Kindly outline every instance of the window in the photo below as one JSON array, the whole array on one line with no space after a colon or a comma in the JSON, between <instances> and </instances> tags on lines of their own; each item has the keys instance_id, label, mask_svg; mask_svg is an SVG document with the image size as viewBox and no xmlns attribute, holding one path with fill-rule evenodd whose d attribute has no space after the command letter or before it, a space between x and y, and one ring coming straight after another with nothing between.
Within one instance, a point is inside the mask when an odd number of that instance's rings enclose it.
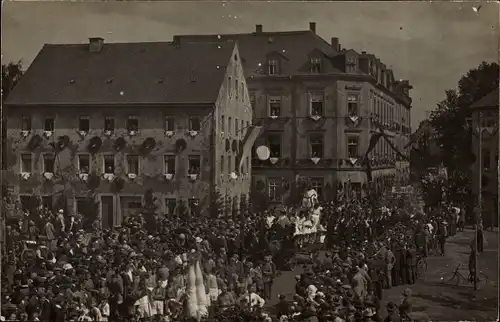
<instances>
[{"instance_id":1,"label":"window","mask_svg":"<svg viewBox=\"0 0 500 322\"><path fill-rule=\"evenodd\" d=\"M136 176L139 172L139 159L138 155L128 155L127 158L127 169L129 174L136 174Z\"/></svg>"},{"instance_id":2,"label":"window","mask_svg":"<svg viewBox=\"0 0 500 322\"><path fill-rule=\"evenodd\" d=\"M255 111L256 101L255 93L254 95L253 92L250 96L250 101L252 109Z\"/></svg>"},{"instance_id":3,"label":"window","mask_svg":"<svg viewBox=\"0 0 500 322\"><path fill-rule=\"evenodd\" d=\"M349 158L357 158L358 156L358 138L356 137L348 137L347 148L347 154Z\"/></svg>"},{"instance_id":4,"label":"window","mask_svg":"<svg viewBox=\"0 0 500 322\"><path fill-rule=\"evenodd\" d=\"M165 131L170 131L174 132L175 130L175 118L171 116L166 116L165 119Z\"/></svg>"},{"instance_id":5,"label":"window","mask_svg":"<svg viewBox=\"0 0 500 322\"><path fill-rule=\"evenodd\" d=\"M275 158L277 158L281 157L281 148L282 138L281 133L272 133L267 136L268 143L267 141L267 143L270 150L270 157Z\"/></svg>"},{"instance_id":6,"label":"window","mask_svg":"<svg viewBox=\"0 0 500 322\"><path fill-rule=\"evenodd\" d=\"M271 75L278 75L279 73L279 65L278 60L269 60L268 63L268 74Z\"/></svg>"},{"instance_id":7,"label":"window","mask_svg":"<svg viewBox=\"0 0 500 322\"><path fill-rule=\"evenodd\" d=\"M90 156L86 154L82 155L79 155L78 158L78 165L79 173L88 174L90 173Z\"/></svg>"},{"instance_id":8,"label":"window","mask_svg":"<svg viewBox=\"0 0 500 322\"><path fill-rule=\"evenodd\" d=\"M239 83L237 79L234 80L235 86L236 99L238 100L239 96L239 90L240 92Z\"/></svg>"},{"instance_id":9,"label":"window","mask_svg":"<svg viewBox=\"0 0 500 322\"><path fill-rule=\"evenodd\" d=\"M201 161L200 156L189 156L188 163L188 174L190 175L195 174L199 175L200 173Z\"/></svg>"},{"instance_id":10,"label":"window","mask_svg":"<svg viewBox=\"0 0 500 322\"><path fill-rule=\"evenodd\" d=\"M104 158L104 173L107 174L114 174L115 170L115 166L114 157L113 155L105 155Z\"/></svg>"},{"instance_id":11,"label":"window","mask_svg":"<svg viewBox=\"0 0 500 322\"><path fill-rule=\"evenodd\" d=\"M491 157L490 154L490 150L488 149L483 149L481 158L482 156L483 169L485 170L489 170L490 168L490 161Z\"/></svg>"},{"instance_id":12,"label":"window","mask_svg":"<svg viewBox=\"0 0 500 322\"><path fill-rule=\"evenodd\" d=\"M279 185L279 179L274 178L270 178L268 182L268 196L270 201L280 201L280 197L278 189Z\"/></svg>"},{"instance_id":13,"label":"window","mask_svg":"<svg viewBox=\"0 0 500 322\"><path fill-rule=\"evenodd\" d=\"M44 155L43 158L43 167L44 173L54 173L54 155Z\"/></svg>"},{"instance_id":14,"label":"window","mask_svg":"<svg viewBox=\"0 0 500 322\"><path fill-rule=\"evenodd\" d=\"M221 155L220 164L220 170L221 174L224 174L225 172L225 162L224 155Z\"/></svg>"},{"instance_id":15,"label":"window","mask_svg":"<svg viewBox=\"0 0 500 322\"><path fill-rule=\"evenodd\" d=\"M89 132L90 128L90 120L89 116L80 116L79 121L79 131L83 131L87 133Z\"/></svg>"},{"instance_id":16,"label":"window","mask_svg":"<svg viewBox=\"0 0 500 322\"><path fill-rule=\"evenodd\" d=\"M223 114L220 118L220 132L224 133L225 131L225 117Z\"/></svg>"},{"instance_id":17,"label":"window","mask_svg":"<svg viewBox=\"0 0 500 322\"><path fill-rule=\"evenodd\" d=\"M114 119L112 117L108 116L106 116L104 120L104 130L107 131L113 132L115 128Z\"/></svg>"},{"instance_id":18,"label":"window","mask_svg":"<svg viewBox=\"0 0 500 322\"><path fill-rule=\"evenodd\" d=\"M311 66L311 72L314 73L320 73L321 71L321 59L317 58L311 58L310 62Z\"/></svg>"},{"instance_id":19,"label":"window","mask_svg":"<svg viewBox=\"0 0 500 322\"><path fill-rule=\"evenodd\" d=\"M199 117L190 117L189 120L189 127L190 131L195 131L199 132L201 130L201 126Z\"/></svg>"},{"instance_id":20,"label":"window","mask_svg":"<svg viewBox=\"0 0 500 322\"><path fill-rule=\"evenodd\" d=\"M323 116L323 103L324 95L320 93L311 93L310 96L310 115L313 116Z\"/></svg>"},{"instance_id":21,"label":"window","mask_svg":"<svg viewBox=\"0 0 500 322\"><path fill-rule=\"evenodd\" d=\"M229 135L233 134L231 133L232 129L232 118L230 117L228 117L228 133Z\"/></svg>"},{"instance_id":22,"label":"window","mask_svg":"<svg viewBox=\"0 0 500 322\"><path fill-rule=\"evenodd\" d=\"M138 116L134 115L132 115L128 117L126 126L128 131L138 131L139 129L139 121Z\"/></svg>"},{"instance_id":23,"label":"window","mask_svg":"<svg viewBox=\"0 0 500 322\"><path fill-rule=\"evenodd\" d=\"M44 123L44 131L54 131L54 118L52 117L46 117Z\"/></svg>"},{"instance_id":24,"label":"window","mask_svg":"<svg viewBox=\"0 0 500 322\"><path fill-rule=\"evenodd\" d=\"M323 195L323 185L324 181L323 178L311 178L310 180L312 189L313 189L317 192L318 196L318 199L322 200L321 199Z\"/></svg>"},{"instance_id":25,"label":"window","mask_svg":"<svg viewBox=\"0 0 500 322\"><path fill-rule=\"evenodd\" d=\"M314 134L310 136L310 154L312 158L322 158L323 156L323 135L321 134Z\"/></svg>"},{"instance_id":26,"label":"window","mask_svg":"<svg viewBox=\"0 0 500 322\"><path fill-rule=\"evenodd\" d=\"M347 101L348 100L347 104L348 106L348 116L350 117L354 116L358 116L358 96L356 95L348 95Z\"/></svg>"},{"instance_id":27,"label":"window","mask_svg":"<svg viewBox=\"0 0 500 322\"><path fill-rule=\"evenodd\" d=\"M269 116L274 116L276 117L281 115L281 97L279 96L270 96L269 101Z\"/></svg>"},{"instance_id":28,"label":"window","mask_svg":"<svg viewBox=\"0 0 500 322\"><path fill-rule=\"evenodd\" d=\"M177 202L176 199L172 198L167 198L166 200L165 198L165 203L167 215L174 215L176 206L177 206Z\"/></svg>"},{"instance_id":29,"label":"window","mask_svg":"<svg viewBox=\"0 0 500 322\"><path fill-rule=\"evenodd\" d=\"M21 130L24 131L31 131L31 117L27 116L22 116L21 125Z\"/></svg>"},{"instance_id":30,"label":"window","mask_svg":"<svg viewBox=\"0 0 500 322\"><path fill-rule=\"evenodd\" d=\"M236 118L234 123L235 127L235 136L239 136L239 120Z\"/></svg>"},{"instance_id":31,"label":"window","mask_svg":"<svg viewBox=\"0 0 500 322\"><path fill-rule=\"evenodd\" d=\"M244 122L245 121L241 120L241 131L240 136L245 136L247 131L247 128L245 128Z\"/></svg>"},{"instance_id":32,"label":"window","mask_svg":"<svg viewBox=\"0 0 500 322\"><path fill-rule=\"evenodd\" d=\"M349 57L347 61L347 64L351 66L355 66L357 64L357 60L356 57Z\"/></svg>"},{"instance_id":33,"label":"window","mask_svg":"<svg viewBox=\"0 0 500 322\"><path fill-rule=\"evenodd\" d=\"M31 154L22 154L21 157L21 172L26 173L31 173L32 171L32 158Z\"/></svg>"},{"instance_id":34,"label":"window","mask_svg":"<svg viewBox=\"0 0 500 322\"><path fill-rule=\"evenodd\" d=\"M233 96L232 95L232 80L231 76L228 76L228 87L229 97Z\"/></svg>"},{"instance_id":35,"label":"window","mask_svg":"<svg viewBox=\"0 0 500 322\"><path fill-rule=\"evenodd\" d=\"M174 155L168 155L164 156L164 173L167 174L175 174L176 166L176 160Z\"/></svg>"},{"instance_id":36,"label":"window","mask_svg":"<svg viewBox=\"0 0 500 322\"><path fill-rule=\"evenodd\" d=\"M228 156L228 158L227 163L228 161L227 168L229 173L234 172L232 171L233 167L233 161L231 156Z\"/></svg>"}]
</instances>

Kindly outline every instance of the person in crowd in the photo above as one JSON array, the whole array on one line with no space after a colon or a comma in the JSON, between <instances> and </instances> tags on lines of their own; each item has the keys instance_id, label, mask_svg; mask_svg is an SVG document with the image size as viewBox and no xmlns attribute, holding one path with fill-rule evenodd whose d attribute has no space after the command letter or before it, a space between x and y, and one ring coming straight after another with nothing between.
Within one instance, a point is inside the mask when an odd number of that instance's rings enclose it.
<instances>
[{"instance_id":1,"label":"person in crowd","mask_svg":"<svg viewBox=\"0 0 500 322\"><path fill-rule=\"evenodd\" d=\"M312 256L303 273L296 277L294 304L287 303L285 295L279 296L280 318L291 320L299 318L309 321L375 321L383 295L383 288L414 282L412 256L416 237L410 232L414 226L410 214L417 210L402 211L404 206L381 199L376 202L386 202L384 207L371 205L373 201L357 198L349 200L320 204L315 201L310 208L290 207L269 208L264 214L247 212L244 220L183 216L180 211L170 216L154 215L154 228L148 214L132 214L125 218L121 226L102 230L98 220L91 220L83 226L80 214L73 216L59 209L54 216L48 209L35 210L7 227L9 250L3 258L3 277L10 282L3 291L3 315L17 320L68 321L80 319L84 321L135 321L140 318L179 321L187 302L189 254L193 251L199 253L205 290L213 314L232 311L236 304L253 313L267 309L266 302L272 300L274 279L278 276L278 263L273 256L263 256L263 250L267 254L271 237L282 241L281 247L293 247L284 241L293 240L308 230L316 236L323 226L331 233L326 241L315 238L302 238L303 247L325 243L322 250L325 256ZM27 238L33 239L36 257L24 258L20 256L23 250L21 241ZM278 250L278 254L288 254L283 248ZM294 256L295 248L289 255Z\"/></svg>"}]
</instances>

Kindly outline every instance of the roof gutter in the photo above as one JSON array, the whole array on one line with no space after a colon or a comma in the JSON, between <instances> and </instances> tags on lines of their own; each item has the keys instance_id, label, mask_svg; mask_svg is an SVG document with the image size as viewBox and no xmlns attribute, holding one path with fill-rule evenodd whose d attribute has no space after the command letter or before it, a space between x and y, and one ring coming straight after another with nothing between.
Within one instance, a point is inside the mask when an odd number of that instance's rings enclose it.
<instances>
[{"instance_id":1,"label":"roof gutter","mask_svg":"<svg viewBox=\"0 0 500 322\"><path fill-rule=\"evenodd\" d=\"M53 103L49 102L27 103L13 103L7 102L2 105L8 107L28 107L32 106L49 107L60 107L64 106L71 107L110 107L125 106L129 107L133 106L156 107L196 107L205 108L214 106L215 102L180 102L176 103L168 102L118 102L96 103L68 102L61 102Z\"/></svg>"}]
</instances>

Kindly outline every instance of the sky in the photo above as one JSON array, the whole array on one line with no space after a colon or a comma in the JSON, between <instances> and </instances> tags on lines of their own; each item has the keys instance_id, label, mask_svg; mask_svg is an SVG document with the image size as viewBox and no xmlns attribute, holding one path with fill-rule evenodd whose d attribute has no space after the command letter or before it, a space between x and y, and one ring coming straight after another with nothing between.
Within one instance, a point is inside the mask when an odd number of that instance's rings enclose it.
<instances>
[{"instance_id":1,"label":"sky","mask_svg":"<svg viewBox=\"0 0 500 322\"><path fill-rule=\"evenodd\" d=\"M22 60L24 66L28 67L44 43L87 43L89 37L102 37L108 42L171 41L174 34L205 34L253 32L256 24L262 24L264 31L308 30L309 22L316 22L317 33L327 41L332 37L339 37L342 47L372 53L393 70L396 79L409 79L413 87L412 127L413 131L444 96L444 90L455 88L461 76L484 61L491 62L498 61L499 45L499 3L483 3L477 14L473 9L479 3L438 1L422 2L303 2L267 1L199 2L193 1L113 2L35 2L3 1L2 20L2 63Z\"/></svg>"}]
</instances>

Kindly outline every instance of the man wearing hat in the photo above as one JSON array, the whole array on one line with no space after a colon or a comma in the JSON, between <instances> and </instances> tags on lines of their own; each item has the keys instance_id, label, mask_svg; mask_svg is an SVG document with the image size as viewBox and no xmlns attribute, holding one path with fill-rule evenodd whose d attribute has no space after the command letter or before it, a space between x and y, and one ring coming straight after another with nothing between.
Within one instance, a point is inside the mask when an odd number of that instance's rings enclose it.
<instances>
[{"instance_id":1,"label":"man wearing hat","mask_svg":"<svg viewBox=\"0 0 500 322\"><path fill-rule=\"evenodd\" d=\"M64 233L66 230L66 226L65 222L64 213L63 209L59 209L56 218L56 228L59 234Z\"/></svg>"},{"instance_id":2,"label":"man wearing hat","mask_svg":"<svg viewBox=\"0 0 500 322\"><path fill-rule=\"evenodd\" d=\"M412 309L413 301L411 296L412 292L410 288L407 288L402 292L403 298L402 302L399 307L400 315L402 317L410 317L408 316L412 313Z\"/></svg>"},{"instance_id":3,"label":"man wearing hat","mask_svg":"<svg viewBox=\"0 0 500 322\"><path fill-rule=\"evenodd\" d=\"M264 283L264 299L267 300L271 300L272 296L272 289L273 283L276 273L276 267L272 260L272 256L268 254L265 258L265 262L262 268L263 279Z\"/></svg>"},{"instance_id":4,"label":"man wearing hat","mask_svg":"<svg viewBox=\"0 0 500 322\"><path fill-rule=\"evenodd\" d=\"M389 302L386 307L387 312L388 314L386 318L385 317L384 322L401 322L401 319L397 310L397 306L392 302Z\"/></svg>"}]
</instances>

